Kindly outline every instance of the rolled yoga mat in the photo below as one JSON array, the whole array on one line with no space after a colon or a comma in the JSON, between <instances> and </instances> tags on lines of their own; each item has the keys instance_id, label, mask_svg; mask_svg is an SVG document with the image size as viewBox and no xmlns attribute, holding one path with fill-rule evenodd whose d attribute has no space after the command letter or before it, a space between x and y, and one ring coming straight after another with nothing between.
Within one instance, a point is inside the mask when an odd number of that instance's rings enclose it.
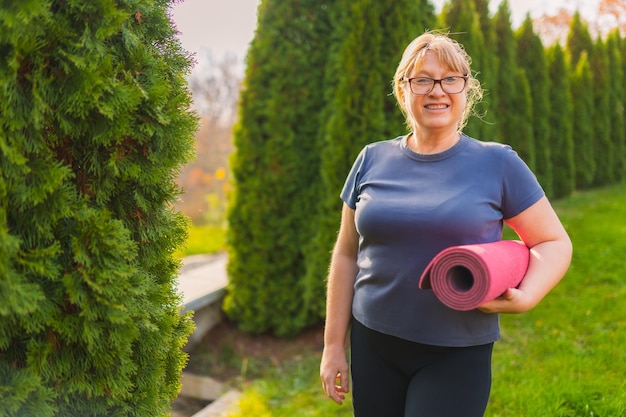
<instances>
[{"instance_id":1,"label":"rolled yoga mat","mask_svg":"<svg viewBox=\"0 0 626 417\"><path fill-rule=\"evenodd\" d=\"M505 240L484 244L462 245L448 248L442 251L433 258L420 278L419 283L419 289L432 289L436 297L444 304L453 309L463 311L471 310L502 295L509 288L513 288L518 286L525 274L529 263L529 249L522 241Z\"/></svg>"}]
</instances>

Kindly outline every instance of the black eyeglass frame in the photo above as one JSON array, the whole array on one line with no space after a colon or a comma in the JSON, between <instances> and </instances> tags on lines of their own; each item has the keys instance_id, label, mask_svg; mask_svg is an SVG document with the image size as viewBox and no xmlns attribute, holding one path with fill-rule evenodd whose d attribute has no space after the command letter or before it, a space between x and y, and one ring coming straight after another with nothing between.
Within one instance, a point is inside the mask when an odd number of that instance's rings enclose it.
<instances>
[{"instance_id":1,"label":"black eyeglass frame","mask_svg":"<svg viewBox=\"0 0 626 417\"><path fill-rule=\"evenodd\" d=\"M421 77L414 77L410 78L406 77L403 80L409 84L409 88L412 93L418 95L426 95L430 93L434 90L436 84L439 84L443 92L447 94L460 94L464 90L467 85L467 82L469 78L469 75L465 75L461 76L451 76L445 77L441 79L434 79L434 78L419 76ZM446 88L442 82L444 80L449 78L462 78L464 81L463 87L457 92L453 93L446 91ZM432 81L432 85L430 89L426 92L422 93L416 93L413 89L411 81L415 79L428 79Z\"/></svg>"}]
</instances>

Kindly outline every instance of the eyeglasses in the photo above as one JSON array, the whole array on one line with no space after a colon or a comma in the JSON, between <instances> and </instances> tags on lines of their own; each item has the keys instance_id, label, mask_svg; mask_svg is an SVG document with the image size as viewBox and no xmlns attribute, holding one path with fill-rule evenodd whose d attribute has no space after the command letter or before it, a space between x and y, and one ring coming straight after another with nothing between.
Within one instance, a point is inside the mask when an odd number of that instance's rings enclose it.
<instances>
[{"instance_id":1,"label":"eyeglasses","mask_svg":"<svg viewBox=\"0 0 626 417\"><path fill-rule=\"evenodd\" d=\"M412 93L419 95L429 94L433 90L435 85L439 83L443 91L448 94L457 94L462 92L466 86L467 80L470 77L466 76L451 76L440 79L436 79L425 77L405 78L404 80L409 83Z\"/></svg>"}]
</instances>

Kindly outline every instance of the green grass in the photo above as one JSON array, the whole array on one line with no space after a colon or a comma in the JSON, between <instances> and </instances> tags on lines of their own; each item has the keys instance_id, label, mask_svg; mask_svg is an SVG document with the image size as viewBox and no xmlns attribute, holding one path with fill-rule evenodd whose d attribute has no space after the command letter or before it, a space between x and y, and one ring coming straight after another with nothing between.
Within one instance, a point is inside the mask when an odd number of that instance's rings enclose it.
<instances>
[{"instance_id":1,"label":"green grass","mask_svg":"<svg viewBox=\"0 0 626 417\"><path fill-rule=\"evenodd\" d=\"M494 355L494 384L488 415L493 417L534 416L618 417L626 415L626 302L626 266L624 262L626 251L626 185L621 185L578 194L559 202L555 206L574 243L573 262L567 275L555 290L535 309L523 315L503 315L501 320L502 340L496 344Z\"/></svg>"},{"instance_id":2,"label":"green grass","mask_svg":"<svg viewBox=\"0 0 626 417\"><path fill-rule=\"evenodd\" d=\"M626 413L626 184L576 194L569 198L554 204L575 245L572 265L564 280L533 310L524 315L501 315L502 340L496 343L493 361L493 389L486 417L623 417ZM262 417L325 416L352 416L350 402L340 407L325 398L321 391L318 375L319 353L305 355L278 370L270 369L245 389L240 406L242 411L229 417L252 416Z\"/></svg>"},{"instance_id":3,"label":"green grass","mask_svg":"<svg viewBox=\"0 0 626 417\"><path fill-rule=\"evenodd\" d=\"M225 236L226 232L225 227L210 225L190 225L188 232L189 233L186 245L177 252L177 257L181 258L187 256L199 254L208 254L217 253L225 250Z\"/></svg>"}]
</instances>

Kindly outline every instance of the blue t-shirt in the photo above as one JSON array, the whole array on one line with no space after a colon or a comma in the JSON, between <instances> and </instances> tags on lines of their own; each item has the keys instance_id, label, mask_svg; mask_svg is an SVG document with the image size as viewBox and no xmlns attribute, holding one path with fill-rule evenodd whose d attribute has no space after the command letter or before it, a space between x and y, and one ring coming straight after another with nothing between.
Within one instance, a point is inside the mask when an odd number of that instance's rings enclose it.
<instances>
[{"instance_id":1,"label":"blue t-shirt","mask_svg":"<svg viewBox=\"0 0 626 417\"><path fill-rule=\"evenodd\" d=\"M359 322L376 331L420 343L443 346L468 346L489 343L499 339L498 315L475 310L462 312L450 309L436 299L432 291L418 289L418 280L430 260L440 251L450 246L491 242L501 240L504 219L515 216L539 200L544 194L535 176L517 154L507 145L479 141L462 134L459 142L444 152L428 155L418 154L407 148L407 136L374 143L365 147L355 161L341 194L342 200L355 211L355 225L359 234L358 271L354 288L353 315Z\"/></svg>"}]
</instances>

